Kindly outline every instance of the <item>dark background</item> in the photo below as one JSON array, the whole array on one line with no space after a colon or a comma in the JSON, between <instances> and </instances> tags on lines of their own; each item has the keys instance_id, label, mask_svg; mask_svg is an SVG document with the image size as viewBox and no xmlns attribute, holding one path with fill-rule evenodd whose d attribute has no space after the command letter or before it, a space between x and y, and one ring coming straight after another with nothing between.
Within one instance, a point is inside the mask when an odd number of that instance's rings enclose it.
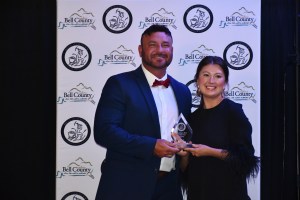
<instances>
[{"instance_id":1,"label":"dark background","mask_svg":"<svg viewBox=\"0 0 300 200\"><path fill-rule=\"evenodd\" d=\"M55 200L55 189L56 171L55 167L56 157L56 37L57 26L56 21L56 2L48 0L35 0L28 2L8 1L1 5L3 11L1 23L2 41L4 41L2 63L5 72L1 76L3 81L2 100L4 124L1 132L2 138L1 142L2 152L2 173L4 177L2 184L3 198L9 200ZM261 175L261 200L294 200L299 199L299 64L299 31L300 17L299 0L262 0L261 27Z\"/></svg>"}]
</instances>

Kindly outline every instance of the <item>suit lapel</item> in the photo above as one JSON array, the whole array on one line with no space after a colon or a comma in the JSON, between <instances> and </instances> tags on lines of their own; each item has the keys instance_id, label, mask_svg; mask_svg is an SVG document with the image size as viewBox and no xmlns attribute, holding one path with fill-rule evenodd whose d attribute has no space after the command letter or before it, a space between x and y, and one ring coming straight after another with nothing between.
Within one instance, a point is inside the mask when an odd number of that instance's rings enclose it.
<instances>
[{"instance_id":1,"label":"suit lapel","mask_svg":"<svg viewBox=\"0 0 300 200\"><path fill-rule=\"evenodd\" d=\"M134 71L135 72L135 76L137 83L138 86L145 99L149 112L152 117L153 121L153 125L155 126L156 131L159 135L156 136L159 138L161 137L160 133L160 129L159 122L158 114L154 98L153 97L151 90L148 83L141 66L139 68Z\"/></svg>"},{"instance_id":2,"label":"suit lapel","mask_svg":"<svg viewBox=\"0 0 300 200\"><path fill-rule=\"evenodd\" d=\"M182 100L182 94L180 94L181 92L180 93L180 89L177 84L177 82L172 78L174 77L172 77L168 75L168 76L170 79L170 84L174 92L177 103L178 110L179 114L182 112L182 108L184 107L183 103L184 103Z\"/></svg>"}]
</instances>

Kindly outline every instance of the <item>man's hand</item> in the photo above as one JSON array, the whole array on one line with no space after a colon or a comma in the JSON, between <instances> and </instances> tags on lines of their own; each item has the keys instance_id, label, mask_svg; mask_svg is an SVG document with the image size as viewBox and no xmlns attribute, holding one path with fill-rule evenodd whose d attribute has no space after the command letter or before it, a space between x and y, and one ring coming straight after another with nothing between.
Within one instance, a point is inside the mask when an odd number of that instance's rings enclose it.
<instances>
[{"instance_id":1,"label":"man's hand","mask_svg":"<svg viewBox=\"0 0 300 200\"><path fill-rule=\"evenodd\" d=\"M162 139L157 139L155 146L154 153L157 156L161 158L164 157L169 157L169 158L173 156L181 150L177 148L175 144L166 140Z\"/></svg>"}]
</instances>

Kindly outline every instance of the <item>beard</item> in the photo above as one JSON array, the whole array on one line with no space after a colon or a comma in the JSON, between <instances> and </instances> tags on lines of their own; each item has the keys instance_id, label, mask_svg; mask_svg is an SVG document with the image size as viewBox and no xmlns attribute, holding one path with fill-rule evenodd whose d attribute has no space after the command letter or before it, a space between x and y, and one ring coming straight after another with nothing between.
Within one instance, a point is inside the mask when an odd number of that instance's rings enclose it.
<instances>
[{"instance_id":1,"label":"beard","mask_svg":"<svg viewBox=\"0 0 300 200\"><path fill-rule=\"evenodd\" d=\"M170 64L172 60L173 56L171 53L168 59L168 56L165 54L161 54L163 53L151 55L150 60L145 54L143 50L142 52L142 61L144 64L149 66L153 68L160 69L167 68ZM156 58L154 57L160 57L166 60L166 61L162 63L156 64L155 61L152 60Z\"/></svg>"}]
</instances>

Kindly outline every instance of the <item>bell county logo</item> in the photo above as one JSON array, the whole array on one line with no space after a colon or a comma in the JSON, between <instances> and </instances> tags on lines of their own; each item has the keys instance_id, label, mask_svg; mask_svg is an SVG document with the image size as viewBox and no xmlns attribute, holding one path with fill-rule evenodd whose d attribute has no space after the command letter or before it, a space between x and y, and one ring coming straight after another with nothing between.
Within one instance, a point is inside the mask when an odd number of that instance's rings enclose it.
<instances>
[{"instance_id":1,"label":"bell county logo","mask_svg":"<svg viewBox=\"0 0 300 200\"><path fill-rule=\"evenodd\" d=\"M253 53L252 50L249 45L244 42L239 41L235 41L235 42L230 43L225 49L223 53L223 57L224 59L227 63L229 68L236 70L240 70L244 69L250 65L252 61L253 57Z\"/></svg>"},{"instance_id":2,"label":"bell county logo","mask_svg":"<svg viewBox=\"0 0 300 200\"><path fill-rule=\"evenodd\" d=\"M70 192L63 196L61 200L88 200L88 198L83 194L79 192L73 191L74 192Z\"/></svg>"},{"instance_id":3,"label":"bell county logo","mask_svg":"<svg viewBox=\"0 0 300 200\"><path fill-rule=\"evenodd\" d=\"M183 20L184 24L189 31L196 33L201 33L207 31L211 26L213 22L213 15L210 9L207 7L203 5L194 5L187 9L185 13L184 12Z\"/></svg>"},{"instance_id":4,"label":"bell county logo","mask_svg":"<svg viewBox=\"0 0 300 200\"><path fill-rule=\"evenodd\" d=\"M255 24L256 20L255 15L253 11L248 11L245 7L241 7L238 11L233 12L230 16L226 16L224 20L221 20L219 27L222 28L224 28L228 26L252 26L257 29L257 25Z\"/></svg>"},{"instance_id":5,"label":"bell county logo","mask_svg":"<svg viewBox=\"0 0 300 200\"><path fill-rule=\"evenodd\" d=\"M87 12L85 9L81 8L76 12L74 13L69 17L65 17L63 21L59 22L59 26L58 27L59 29L63 29L66 27L90 27L96 30L96 28L94 24L95 23L94 16L91 12Z\"/></svg>"},{"instance_id":6,"label":"bell county logo","mask_svg":"<svg viewBox=\"0 0 300 200\"><path fill-rule=\"evenodd\" d=\"M72 176L76 177L83 176L87 176L93 179L95 178L93 174L92 173L93 171L91 162L85 161L83 158L79 157L76 160L70 163L66 166L62 167L62 169L57 171L56 173L56 177L59 178L61 178L65 176Z\"/></svg>"},{"instance_id":7,"label":"bell county logo","mask_svg":"<svg viewBox=\"0 0 300 200\"><path fill-rule=\"evenodd\" d=\"M82 43L76 42L71 44L70 44L63 50L62 57L62 61L65 67L72 71L80 71L86 68L90 64L92 56L91 53L90 49L84 44Z\"/></svg>"},{"instance_id":8,"label":"bell county logo","mask_svg":"<svg viewBox=\"0 0 300 200\"><path fill-rule=\"evenodd\" d=\"M61 128L61 135L64 141L68 144L74 146L78 146L84 144L89 138L91 134L91 129L87 121L81 118L77 117L74 117L69 119L64 122Z\"/></svg>"},{"instance_id":9,"label":"bell county logo","mask_svg":"<svg viewBox=\"0 0 300 200\"><path fill-rule=\"evenodd\" d=\"M136 67L136 63L134 62L135 58L134 52L130 49L127 49L124 45L120 45L117 49L112 51L108 54L104 55L105 56L101 59L99 59L98 64L99 66L103 66L106 64L130 64L135 67Z\"/></svg>"},{"instance_id":10,"label":"bell county logo","mask_svg":"<svg viewBox=\"0 0 300 200\"><path fill-rule=\"evenodd\" d=\"M85 86L83 83L79 83L79 84L72 88L68 91L63 93L63 95L59 96L57 100L57 104L62 104L68 102L90 102L95 105L95 101L93 99L94 95L93 92L94 92L92 88L90 87Z\"/></svg>"},{"instance_id":11,"label":"bell county logo","mask_svg":"<svg viewBox=\"0 0 300 200\"><path fill-rule=\"evenodd\" d=\"M169 11L164 8L162 8L155 12L149 16L145 17L146 18L142 21L140 21L139 26L140 29L143 29L152 25L152 24L156 24L168 26L175 28L173 29L177 29L177 28L175 24L176 21L174 13Z\"/></svg>"},{"instance_id":12,"label":"bell county logo","mask_svg":"<svg viewBox=\"0 0 300 200\"><path fill-rule=\"evenodd\" d=\"M202 44L197 48L193 50L189 53L187 53L183 56L185 57L180 58L178 65L181 66L188 64L197 64L205 57L209 55L212 55L216 53L213 50L213 49L208 48L204 45Z\"/></svg>"},{"instance_id":13,"label":"bell county logo","mask_svg":"<svg viewBox=\"0 0 300 200\"><path fill-rule=\"evenodd\" d=\"M110 7L104 12L102 20L103 22L103 24L108 31L112 33L122 33L128 30L130 27L132 23L132 15L128 8L125 7L121 5L115 5Z\"/></svg>"},{"instance_id":14,"label":"bell county logo","mask_svg":"<svg viewBox=\"0 0 300 200\"><path fill-rule=\"evenodd\" d=\"M241 101L250 100L255 103L258 101L255 98L255 90L253 86L250 86L245 83L246 82L241 82L236 86L227 91L225 91L225 97L235 101Z\"/></svg>"}]
</instances>

